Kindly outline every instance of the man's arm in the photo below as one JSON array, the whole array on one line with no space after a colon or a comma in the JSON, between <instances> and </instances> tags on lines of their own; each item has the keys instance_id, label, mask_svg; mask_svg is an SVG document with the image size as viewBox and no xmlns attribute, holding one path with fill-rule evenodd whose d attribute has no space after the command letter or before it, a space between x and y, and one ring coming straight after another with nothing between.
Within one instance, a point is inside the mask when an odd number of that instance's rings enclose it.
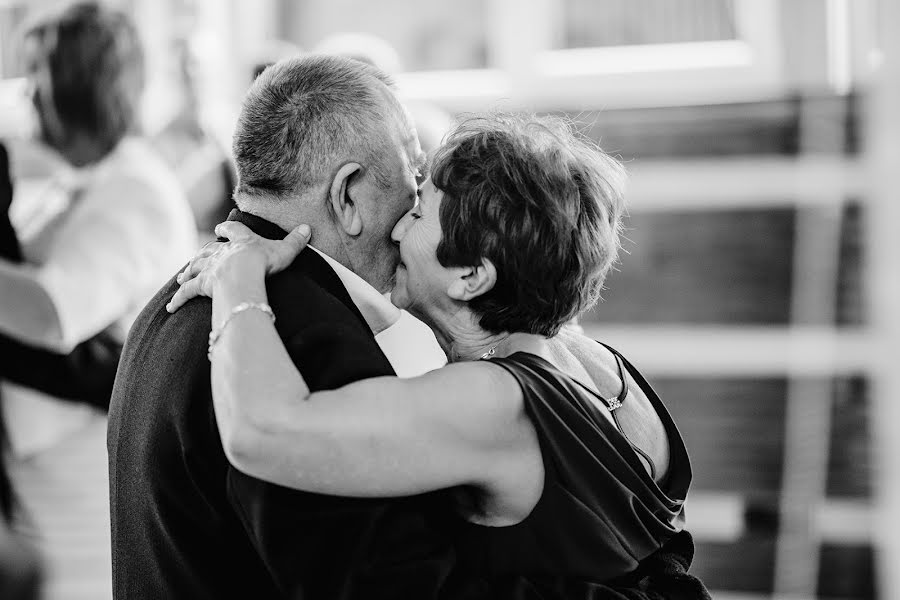
<instances>
[{"instance_id":1,"label":"man's arm","mask_svg":"<svg viewBox=\"0 0 900 600\"><path fill-rule=\"evenodd\" d=\"M88 404L104 411L108 409L122 346L117 337L108 332L102 332L79 344L69 354L61 354L29 346L0 333L0 378L64 399Z\"/></svg>"}]
</instances>

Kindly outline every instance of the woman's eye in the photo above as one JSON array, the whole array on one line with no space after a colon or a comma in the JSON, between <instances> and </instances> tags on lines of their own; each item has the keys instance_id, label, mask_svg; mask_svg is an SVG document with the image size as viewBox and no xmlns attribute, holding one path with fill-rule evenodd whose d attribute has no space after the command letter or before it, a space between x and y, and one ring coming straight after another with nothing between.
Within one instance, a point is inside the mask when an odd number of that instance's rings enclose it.
<instances>
[{"instance_id":1,"label":"woman's eye","mask_svg":"<svg viewBox=\"0 0 900 600\"><path fill-rule=\"evenodd\" d=\"M422 215L418 213L414 212L410 212L410 216L414 219L418 220L418 219L422 218Z\"/></svg>"}]
</instances>

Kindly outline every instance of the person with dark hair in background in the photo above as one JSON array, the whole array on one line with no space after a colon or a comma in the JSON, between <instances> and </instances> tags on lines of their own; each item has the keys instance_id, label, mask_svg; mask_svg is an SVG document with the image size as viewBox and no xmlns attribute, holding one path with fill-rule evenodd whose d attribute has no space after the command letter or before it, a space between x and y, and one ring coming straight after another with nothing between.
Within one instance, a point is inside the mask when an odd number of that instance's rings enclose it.
<instances>
[{"instance_id":1,"label":"person with dark hair in background","mask_svg":"<svg viewBox=\"0 0 900 600\"><path fill-rule=\"evenodd\" d=\"M225 454L236 469L269 482L307 492L371 499L443 492L458 564L444 592L450 598L709 598L703 584L686 573L694 546L683 529L685 501L692 475L685 444L664 405L641 374L616 350L562 327L594 304L617 255L624 206L622 166L559 119L489 114L464 120L436 152L431 176L419 190L418 202L399 220L391 233L400 255L380 268L396 266L391 302L419 317L431 327L452 364L411 379L383 376L322 388L314 384L321 361L297 362L277 322L291 306L279 292L279 280L312 252L304 251L312 230L317 246L329 245L335 229L321 221L298 226L282 241L269 240L236 221L220 224L216 233L232 241L208 244L181 273L168 310L208 311L208 301L184 304L197 295L213 297L209 353L214 411ZM341 226L354 233L367 210L334 182L330 199ZM297 306L315 299L308 292L288 299Z\"/></svg>"},{"instance_id":2,"label":"person with dark hair in background","mask_svg":"<svg viewBox=\"0 0 900 600\"><path fill-rule=\"evenodd\" d=\"M144 57L135 26L125 14L95 2L79 2L41 16L24 30L22 50L38 125L37 140L61 159L52 185L64 199L61 205L31 197L22 223L17 223L21 253L0 258L0 346L3 402L12 422L8 423L13 446L24 446L26 452L53 442L20 430L14 414L28 415L40 406L51 412L68 411L57 399L80 400L106 410L120 350L132 318L169 273L196 248L196 231L190 210L175 177L139 133L139 106L144 80ZM160 228L155 236L145 235L150 227Z\"/></svg>"}]
</instances>

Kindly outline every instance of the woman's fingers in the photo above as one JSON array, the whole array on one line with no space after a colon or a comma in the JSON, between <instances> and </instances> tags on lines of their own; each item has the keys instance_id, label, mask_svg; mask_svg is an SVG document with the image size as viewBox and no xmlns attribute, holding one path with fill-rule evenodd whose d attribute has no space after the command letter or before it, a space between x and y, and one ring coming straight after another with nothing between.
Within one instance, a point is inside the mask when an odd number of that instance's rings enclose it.
<instances>
[{"instance_id":1,"label":"woman's fingers","mask_svg":"<svg viewBox=\"0 0 900 600\"><path fill-rule=\"evenodd\" d=\"M181 285L167 306L168 312L175 312L189 300L200 295L209 297L216 270L226 268L227 261L239 255L244 255L248 252L256 253L257 257L264 260L267 273L276 273L287 267L307 246L311 236L310 226L304 224L294 229L282 240L268 240L257 235L241 223L230 221L217 225L215 231L218 236L229 239L229 242L214 242L203 247L175 279Z\"/></svg>"},{"instance_id":2,"label":"woman's fingers","mask_svg":"<svg viewBox=\"0 0 900 600\"><path fill-rule=\"evenodd\" d=\"M178 283L183 283L185 279L197 273L199 271L193 266L197 261L204 259L215 254L224 246L223 242L212 241L204 245L198 252L188 263L184 270L175 278Z\"/></svg>"},{"instance_id":3,"label":"woman's fingers","mask_svg":"<svg viewBox=\"0 0 900 600\"><path fill-rule=\"evenodd\" d=\"M300 252L304 250L309 242L311 233L308 225L302 224L288 233L284 239L272 246L267 272L270 274L278 272L286 268L290 265Z\"/></svg>"},{"instance_id":4,"label":"woman's fingers","mask_svg":"<svg viewBox=\"0 0 900 600\"><path fill-rule=\"evenodd\" d=\"M292 252L295 258L306 246L310 239L311 231L309 225L305 224L301 224L290 232L288 234L283 240Z\"/></svg>"},{"instance_id":5,"label":"woman's fingers","mask_svg":"<svg viewBox=\"0 0 900 600\"><path fill-rule=\"evenodd\" d=\"M217 236L225 238L231 241L238 241L258 239L262 239L245 225L236 221L226 221L217 225L214 230Z\"/></svg>"},{"instance_id":6,"label":"woman's fingers","mask_svg":"<svg viewBox=\"0 0 900 600\"><path fill-rule=\"evenodd\" d=\"M176 278L177 283L181 284L188 278L191 271L191 267L195 259L193 257L188 263L184 270L179 273Z\"/></svg>"},{"instance_id":7,"label":"woman's fingers","mask_svg":"<svg viewBox=\"0 0 900 600\"><path fill-rule=\"evenodd\" d=\"M198 256L191 260L186 269L181 273L177 279L177 282L182 285L195 278L205 269L210 259L207 257L202 257Z\"/></svg>"},{"instance_id":8,"label":"woman's fingers","mask_svg":"<svg viewBox=\"0 0 900 600\"><path fill-rule=\"evenodd\" d=\"M189 300L202 294L202 290L201 279L198 277L194 277L180 286L166 307L167 311L171 313L175 312Z\"/></svg>"}]
</instances>

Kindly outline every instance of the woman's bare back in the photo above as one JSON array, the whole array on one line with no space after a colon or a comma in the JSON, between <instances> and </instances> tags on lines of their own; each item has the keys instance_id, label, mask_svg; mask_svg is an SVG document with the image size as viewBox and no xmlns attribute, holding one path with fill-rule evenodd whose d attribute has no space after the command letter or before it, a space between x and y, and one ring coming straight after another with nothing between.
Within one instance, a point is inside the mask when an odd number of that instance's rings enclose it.
<instances>
[{"instance_id":1,"label":"woman's bare back","mask_svg":"<svg viewBox=\"0 0 900 600\"><path fill-rule=\"evenodd\" d=\"M550 361L560 370L604 398L616 398L622 390L622 377L628 384L628 394L621 407L616 410L615 420L610 410L601 402L594 403L602 415L616 424L632 445L640 450L637 454L658 483L667 475L669 464L669 441L663 424L646 395L636 383L625 368L620 375L617 361L613 353L593 339L564 327L559 334L549 340Z\"/></svg>"}]
</instances>

